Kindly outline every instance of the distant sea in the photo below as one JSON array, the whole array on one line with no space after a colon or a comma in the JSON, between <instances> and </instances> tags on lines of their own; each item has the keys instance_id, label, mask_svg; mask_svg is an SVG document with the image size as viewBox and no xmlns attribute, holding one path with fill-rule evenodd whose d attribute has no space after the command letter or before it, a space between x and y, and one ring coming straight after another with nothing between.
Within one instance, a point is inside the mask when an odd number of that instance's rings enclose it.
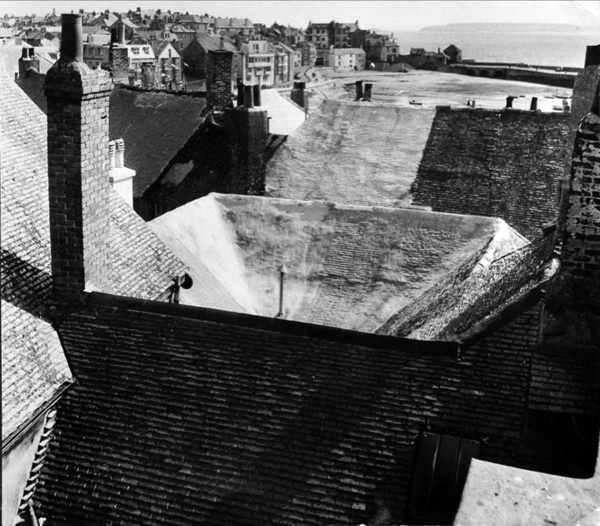
<instances>
[{"instance_id":1,"label":"distant sea","mask_svg":"<svg viewBox=\"0 0 600 526\"><path fill-rule=\"evenodd\" d=\"M440 26L418 31L400 31L392 33L400 46L400 54L408 54L411 47L419 47L431 51L443 50L452 43L462 50L463 59L474 59L478 61L526 63L532 65L541 65L569 67L583 67L587 45L600 45L600 27L574 28L560 31L502 30L495 31L487 29L471 30L460 29L449 26Z\"/></svg>"}]
</instances>

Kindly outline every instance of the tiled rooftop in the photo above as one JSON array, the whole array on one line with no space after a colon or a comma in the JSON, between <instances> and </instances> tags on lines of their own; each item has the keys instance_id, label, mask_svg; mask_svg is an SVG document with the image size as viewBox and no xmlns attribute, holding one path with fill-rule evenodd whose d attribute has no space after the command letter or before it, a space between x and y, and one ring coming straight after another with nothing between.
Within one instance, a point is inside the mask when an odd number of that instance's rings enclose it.
<instances>
[{"instance_id":1,"label":"tiled rooftop","mask_svg":"<svg viewBox=\"0 0 600 526\"><path fill-rule=\"evenodd\" d=\"M318 109L313 111L307 121L293 134L268 163L266 174L266 193L271 196L307 200L319 199L341 203L382 206L396 206L410 203L410 186L416 175L434 115L432 110L402 108L394 105L338 102L334 100L325 100Z\"/></svg>"},{"instance_id":2,"label":"tiled rooftop","mask_svg":"<svg viewBox=\"0 0 600 526\"><path fill-rule=\"evenodd\" d=\"M136 170L133 189L134 197L139 197L159 176L171 160L184 145L201 123L201 113L207 103L204 98L186 95L175 95L171 93L146 92L115 86L110 97L110 107L109 122L111 139L123 138L125 142L125 165L129 168ZM31 75L29 79L19 81L19 85L42 110L46 113L46 99L43 90L44 75Z\"/></svg>"},{"instance_id":3,"label":"tiled rooftop","mask_svg":"<svg viewBox=\"0 0 600 526\"><path fill-rule=\"evenodd\" d=\"M428 340L453 340L471 337L480 322L500 313L504 307L537 288L554 274L558 266L553 263L554 236L549 236L544 239L517 249L494 260L489 260L482 266L469 261L442 279L415 301L401 310L384 323L377 331L379 333Z\"/></svg>"},{"instance_id":4,"label":"tiled rooftop","mask_svg":"<svg viewBox=\"0 0 600 526\"><path fill-rule=\"evenodd\" d=\"M31 415L32 404L46 400L69 374L58 340L44 317L44 302L49 299L51 283L49 225L46 117L11 79L3 75L0 79L3 100L0 111L1 129L0 155L1 161L2 299L8 306L2 313L3 349L3 411L10 420L4 431L9 432L25 421L13 415L28 419ZM172 286L172 278L185 272L186 268L157 238L115 192L111 192L111 204L110 231L105 233L112 239L110 257L115 261L111 292L143 298L155 298ZM22 381L26 370L31 372L31 384Z\"/></svg>"},{"instance_id":5,"label":"tiled rooftop","mask_svg":"<svg viewBox=\"0 0 600 526\"><path fill-rule=\"evenodd\" d=\"M289 319L372 332L392 315L418 297L438 281L462 266L472 271L483 256L495 259L525 244L525 240L499 219L441 214L409 209L364 207L247 196L212 194L182 206L151 221L148 226L194 271L199 265L209 270L246 312L272 317L278 312L279 292L279 266L284 262L288 269L284 289L284 313Z\"/></svg>"},{"instance_id":6,"label":"tiled rooftop","mask_svg":"<svg viewBox=\"0 0 600 526\"><path fill-rule=\"evenodd\" d=\"M411 341L399 339L388 348L364 340L361 345L326 335L335 329L313 327L312 336L303 335L306 328L299 322L277 321L287 328L268 330L239 322L224 313L205 320L203 311L168 304L149 311L146 304L112 298L105 303L96 299L61 322L59 330L79 383L66 394L57 428L57 439L46 466L40 491L41 514L54 524L114 522L144 524L240 524L243 520L275 525L361 523L372 511L372 498L391 484L398 492L390 500L404 502L411 475L414 446L423 419L443 419L446 426L457 426L463 417L448 409L459 401L470 414L469 426L494 435L493 448L507 428L503 416L521 402L525 375L521 372L499 382L489 379L521 356L514 352L501 363L489 353L473 353L461 364L454 354L431 353L427 347L441 342L426 342L416 349ZM490 407L478 412L467 409L479 405L488 391Z\"/></svg>"}]
</instances>

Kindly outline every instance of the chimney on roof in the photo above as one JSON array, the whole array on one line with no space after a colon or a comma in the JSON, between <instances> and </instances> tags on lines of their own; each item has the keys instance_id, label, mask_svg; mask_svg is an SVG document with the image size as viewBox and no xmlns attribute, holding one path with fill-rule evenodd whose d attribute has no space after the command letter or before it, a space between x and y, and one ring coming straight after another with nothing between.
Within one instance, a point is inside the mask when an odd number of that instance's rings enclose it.
<instances>
[{"instance_id":1,"label":"chimney on roof","mask_svg":"<svg viewBox=\"0 0 600 526\"><path fill-rule=\"evenodd\" d=\"M107 71L90 69L82 60L82 16L78 14L63 14L60 58L48 72L44 88L47 99L49 200L53 291L56 298L64 300L77 297L85 290L107 290L111 272L108 254L109 204L110 188L106 174L108 163L108 128L109 96L112 89L112 82Z\"/></svg>"},{"instance_id":2,"label":"chimney on roof","mask_svg":"<svg viewBox=\"0 0 600 526\"><path fill-rule=\"evenodd\" d=\"M120 138L109 142L109 163L108 178L111 185L129 206L133 208L133 178L136 174L135 170L125 167L124 160L125 145L123 139Z\"/></svg>"},{"instance_id":3,"label":"chimney on roof","mask_svg":"<svg viewBox=\"0 0 600 526\"><path fill-rule=\"evenodd\" d=\"M363 91L362 84L362 80L359 80L355 82L356 96L356 101L360 101L363 97Z\"/></svg>"},{"instance_id":4,"label":"chimney on roof","mask_svg":"<svg viewBox=\"0 0 600 526\"><path fill-rule=\"evenodd\" d=\"M372 100L372 83L365 83L364 90L364 92L362 100L367 102L371 102Z\"/></svg>"},{"instance_id":5,"label":"chimney on roof","mask_svg":"<svg viewBox=\"0 0 600 526\"><path fill-rule=\"evenodd\" d=\"M233 52L221 50L209 50L208 55L206 78L207 100L208 105L218 110L222 110L231 102L232 92L233 56Z\"/></svg>"},{"instance_id":6,"label":"chimney on roof","mask_svg":"<svg viewBox=\"0 0 600 526\"><path fill-rule=\"evenodd\" d=\"M306 82L294 82L293 87L291 91L291 100L303 108L306 109L305 103L306 104L305 92Z\"/></svg>"},{"instance_id":7,"label":"chimney on roof","mask_svg":"<svg viewBox=\"0 0 600 526\"><path fill-rule=\"evenodd\" d=\"M39 58L35 54L35 48L31 47L32 48L22 48L22 55L18 62L19 70L19 77L22 78L31 70L33 70L39 73Z\"/></svg>"},{"instance_id":8,"label":"chimney on roof","mask_svg":"<svg viewBox=\"0 0 600 526\"><path fill-rule=\"evenodd\" d=\"M600 189L600 67L595 71L595 89L590 86L583 86L582 92L589 89L590 93L578 94L579 76L575 84L574 97L583 95L579 101L585 100L587 94L593 97L587 108L588 112L578 121L571 160L568 190L563 196L556 233L556 239L560 248L560 268L548 286L543 313L542 342L548 348L565 349L572 353L581 350L597 354L600 344L600 209L598 205L598 193Z\"/></svg>"},{"instance_id":9,"label":"chimney on roof","mask_svg":"<svg viewBox=\"0 0 600 526\"><path fill-rule=\"evenodd\" d=\"M533 111L537 111L537 107L538 99L537 97L532 97L531 101L530 110Z\"/></svg>"}]
</instances>

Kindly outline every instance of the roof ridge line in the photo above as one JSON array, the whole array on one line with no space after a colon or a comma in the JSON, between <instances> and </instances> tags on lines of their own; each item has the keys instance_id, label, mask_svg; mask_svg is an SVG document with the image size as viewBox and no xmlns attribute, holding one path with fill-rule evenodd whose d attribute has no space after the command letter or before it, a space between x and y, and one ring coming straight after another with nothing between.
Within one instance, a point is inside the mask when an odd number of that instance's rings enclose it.
<instances>
[{"instance_id":1,"label":"roof ridge line","mask_svg":"<svg viewBox=\"0 0 600 526\"><path fill-rule=\"evenodd\" d=\"M242 326L268 331L320 339L378 349L391 349L423 355L433 355L459 358L459 344L455 341L425 341L371 333L272 317L227 311L205 307L201 307L127 297L98 292L86 293L86 304L93 306L127 309L169 316Z\"/></svg>"}]
</instances>

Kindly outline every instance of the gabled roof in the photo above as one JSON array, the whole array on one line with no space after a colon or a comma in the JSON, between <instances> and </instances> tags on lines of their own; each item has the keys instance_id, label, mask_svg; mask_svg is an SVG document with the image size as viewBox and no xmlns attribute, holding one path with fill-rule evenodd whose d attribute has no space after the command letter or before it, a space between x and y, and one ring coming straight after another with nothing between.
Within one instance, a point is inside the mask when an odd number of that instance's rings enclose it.
<instances>
[{"instance_id":1,"label":"gabled roof","mask_svg":"<svg viewBox=\"0 0 600 526\"><path fill-rule=\"evenodd\" d=\"M249 196L213 194L190 202L156 218L148 224L164 242L192 269L199 263L205 265L246 311L272 317L278 310L279 267L283 262L287 267L284 310L285 318L368 332L373 332L389 317L461 265L467 265L471 271L478 266L482 255L501 255L525 244L525 240L499 219L436 213L398 208L375 208Z\"/></svg>"},{"instance_id":2,"label":"gabled roof","mask_svg":"<svg viewBox=\"0 0 600 526\"><path fill-rule=\"evenodd\" d=\"M392 104L375 104L353 103L325 100L318 109L313 110L306 122L290 137L269 162L266 169L266 187L268 195L306 200L321 199L340 203L391 206L409 202L410 186L415 177L435 112L426 109L402 108ZM344 123L344 126L333 126L335 122Z\"/></svg>"},{"instance_id":3,"label":"gabled roof","mask_svg":"<svg viewBox=\"0 0 600 526\"><path fill-rule=\"evenodd\" d=\"M167 40L161 41L153 41L151 44L153 48L155 56L158 58L166 49L170 47L175 53L174 57L179 57L179 54L171 42Z\"/></svg>"},{"instance_id":4,"label":"gabled roof","mask_svg":"<svg viewBox=\"0 0 600 526\"><path fill-rule=\"evenodd\" d=\"M507 254L499 254L500 257L484 253L483 265L478 266L468 262L440 281L414 302L389 319L377 332L383 334L414 338L424 340L462 340L469 341L480 336L480 333L488 328L486 321L499 321L503 310L515 302L532 294L534 304L541 296L540 285L547 281L554 273L557 267L553 262L554 240L552 235L533 244L529 244ZM514 317L514 312L507 317Z\"/></svg>"}]
</instances>

